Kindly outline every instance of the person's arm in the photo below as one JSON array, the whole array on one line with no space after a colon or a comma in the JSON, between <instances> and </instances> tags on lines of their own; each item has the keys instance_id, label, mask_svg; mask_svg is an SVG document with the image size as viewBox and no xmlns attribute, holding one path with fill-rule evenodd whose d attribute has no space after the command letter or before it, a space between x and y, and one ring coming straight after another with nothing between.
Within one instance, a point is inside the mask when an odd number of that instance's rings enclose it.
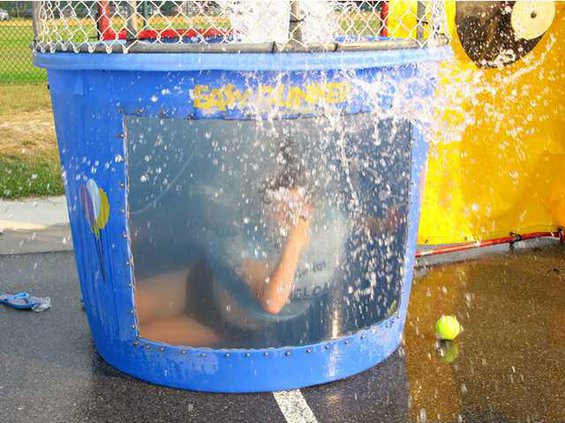
<instances>
[{"instance_id":1,"label":"person's arm","mask_svg":"<svg viewBox=\"0 0 565 423\"><path fill-rule=\"evenodd\" d=\"M279 260L273 272L269 275L268 280L264 282L258 292L258 298L261 305L266 312L273 314L278 314L285 306L292 292L295 275L299 265L303 250L308 245L308 239L309 221L299 218L298 222L291 228L287 241L284 247Z\"/></svg>"},{"instance_id":2,"label":"person's arm","mask_svg":"<svg viewBox=\"0 0 565 423\"><path fill-rule=\"evenodd\" d=\"M242 264L242 269L246 276L249 280L251 288L256 295L260 304L265 311L272 314L278 314L285 306L292 292L295 276L303 250L308 244L308 234L310 223L302 216L291 228L287 239L278 262L270 274L266 263L248 260Z\"/></svg>"}]
</instances>

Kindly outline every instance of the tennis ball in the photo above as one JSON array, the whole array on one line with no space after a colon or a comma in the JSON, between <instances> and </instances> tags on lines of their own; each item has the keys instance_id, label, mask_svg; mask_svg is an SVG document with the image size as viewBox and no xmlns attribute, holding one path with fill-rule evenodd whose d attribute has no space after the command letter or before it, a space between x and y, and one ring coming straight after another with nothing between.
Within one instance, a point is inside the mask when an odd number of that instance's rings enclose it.
<instances>
[{"instance_id":1,"label":"tennis ball","mask_svg":"<svg viewBox=\"0 0 565 423\"><path fill-rule=\"evenodd\" d=\"M458 321L456 317L451 315L443 315L437 322L435 327L436 333L437 338L444 340L452 340L456 338L460 334L461 330L461 326Z\"/></svg>"}]
</instances>

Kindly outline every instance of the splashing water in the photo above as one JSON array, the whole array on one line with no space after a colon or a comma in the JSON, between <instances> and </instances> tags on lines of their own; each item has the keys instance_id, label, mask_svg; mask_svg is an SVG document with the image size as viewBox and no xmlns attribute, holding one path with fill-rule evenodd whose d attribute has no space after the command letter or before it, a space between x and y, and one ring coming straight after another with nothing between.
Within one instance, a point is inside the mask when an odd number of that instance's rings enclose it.
<instances>
[{"instance_id":1,"label":"splashing water","mask_svg":"<svg viewBox=\"0 0 565 423\"><path fill-rule=\"evenodd\" d=\"M409 66L377 71L350 71L261 74L247 71L237 90L226 83L214 93L215 106L202 111L207 119L189 120L174 118L126 117L129 172L130 233L134 234L133 251L137 281L159 280L181 268L203 275L187 282L187 290L199 292L195 299L188 299L187 309L197 319L223 331L223 347L272 347L320 342L367 328L397 313L404 270L410 195L412 131L416 124L421 131L429 131L432 112L428 82L437 67L425 64L419 68ZM301 255L289 283L274 288L275 294L262 305L252 294L264 290L276 282L277 261L284 259L289 243L300 243ZM203 308L197 299L210 298L218 312L213 322L209 322L210 308ZM221 120L212 118L221 112L244 115L247 119ZM270 312L278 295L289 295L280 309ZM302 221L308 222L304 233L299 230ZM232 96L240 102L225 103ZM197 102L195 88L189 90Z\"/></svg>"}]
</instances>

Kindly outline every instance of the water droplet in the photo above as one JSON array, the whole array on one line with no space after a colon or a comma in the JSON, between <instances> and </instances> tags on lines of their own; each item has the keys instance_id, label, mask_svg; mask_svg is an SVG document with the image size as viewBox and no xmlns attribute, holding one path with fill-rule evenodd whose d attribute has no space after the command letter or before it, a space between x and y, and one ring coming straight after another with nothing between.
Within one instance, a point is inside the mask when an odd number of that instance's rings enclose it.
<instances>
[{"instance_id":1,"label":"water droplet","mask_svg":"<svg viewBox=\"0 0 565 423\"><path fill-rule=\"evenodd\" d=\"M425 409L421 409L419 413L419 422L422 423L426 423L427 421L427 413Z\"/></svg>"}]
</instances>

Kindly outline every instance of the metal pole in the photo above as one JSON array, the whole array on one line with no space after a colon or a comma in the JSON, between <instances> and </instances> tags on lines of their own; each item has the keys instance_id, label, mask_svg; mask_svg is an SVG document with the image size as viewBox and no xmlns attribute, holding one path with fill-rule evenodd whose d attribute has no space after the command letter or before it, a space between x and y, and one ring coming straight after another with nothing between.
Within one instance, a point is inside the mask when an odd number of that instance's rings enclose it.
<instances>
[{"instance_id":1,"label":"metal pole","mask_svg":"<svg viewBox=\"0 0 565 423\"><path fill-rule=\"evenodd\" d=\"M427 22L425 21L426 7L424 1L418 1L417 4L417 40L421 42L425 41L424 40L424 24Z\"/></svg>"},{"instance_id":2,"label":"metal pole","mask_svg":"<svg viewBox=\"0 0 565 423\"><path fill-rule=\"evenodd\" d=\"M39 27L40 23L39 18L39 12L41 4L41 2L33 2L32 5L32 20L34 37L34 41L38 41L39 33Z\"/></svg>"},{"instance_id":3,"label":"metal pole","mask_svg":"<svg viewBox=\"0 0 565 423\"><path fill-rule=\"evenodd\" d=\"M276 42L243 44L242 43L226 44L218 43L204 44L190 43L166 43L162 44L144 43L133 44L126 51L140 53L173 53L177 52L192 53L196 52L203 53L260 53L286 51L286 49L280 50ZM371 42L345 43L310 43L306 45L302 45L290 50L294 52L363 51L377 51L421 48L417 41L410 39L403 40ZM102 44L95 45L93 51L86 45L80 45L77 51L92 53L124 53L124 45L116 43L109 46ZM56 43L36 43L36 49L46 48L56 51L65 51L74 47L71 42L58 42ZM442 41L447 45L447 38Z\"/></svg>"},{"instance_id":4,"label":"metal pole","mask_svg":"<svg viewBox=\"0 0 565 423\"><path fill-rule=\"evenodd\" d=\"M149 5L148 5L147 1L143 1L142 4L143 10L142 8L143 16L143 26L144 28L148 28L149 26L149 17L148 19L149 14L148 10Z\"/></svg>"},{"instance_id":5,"label":"metal pole","mask_svg":"<svg viewBox=\"0 0 565 423\"><path fill-rule=\"evenodd\" d=\"M128 1L127 16L126 26L127 36L127 40L134 40L137 36L138 31L137 20L137 1L135 0Z\"/></svg>"},{"instance_id":6,"label":"metal pole","mask_svg":"<svg viewBox=\"0 0 565 423\"><path fill-rule=\"evenodd\" d=\"M290 10L289 33L289 46L299 46L303 44L302 29L302 23L303 19L302 17L301 10L300 1L296 0L297 1L290 1Z\"/></svg>"}]
</instances>

